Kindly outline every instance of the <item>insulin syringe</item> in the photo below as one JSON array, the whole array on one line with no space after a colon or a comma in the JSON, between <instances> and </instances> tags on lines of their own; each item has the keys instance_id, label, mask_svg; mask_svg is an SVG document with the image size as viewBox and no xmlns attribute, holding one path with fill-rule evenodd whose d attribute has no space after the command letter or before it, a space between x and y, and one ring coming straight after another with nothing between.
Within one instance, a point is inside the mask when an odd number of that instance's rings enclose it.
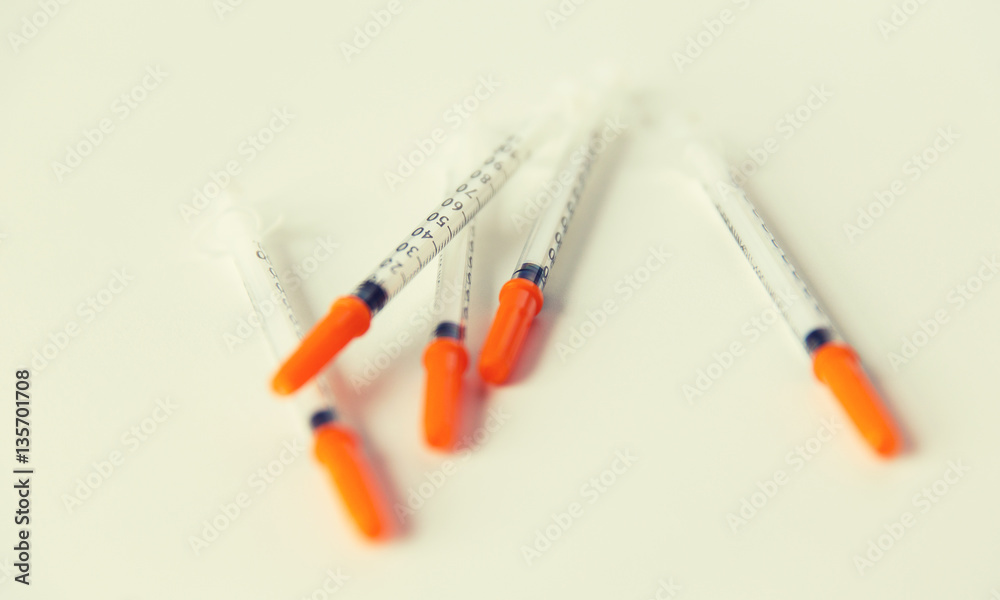
<instances>
[{"instance_id":1,"label":"insulin syringe","mask_svg":"<svg viewBox=\"0 0 1000 600\"><path fill-rule=\"evenodd\" d=\"M296 402L306 414L313 432L315 456L329 473L352 519L363 534L373 539L384 537L389 531L388 513L376 476L364 453L359 436L343 422L335 409L333 392L322 378L303 390ZM262 330L276 358L282 357L299 343L301 330L273 266L257 235L253 212L239 208L230 208L218 217L216 233L226 245L242 278Z\"/></svg>"},{"instance_id":2,"label":"insulin syringe","mask_svg":"<svg viewBox=\"0 0 1000 600\"><path fill-rule=\"evenodd\" d=\"M619 133L610 126L606 111L595 112L584 130L585 134L570 147L551 183L552 187L559 186L554 194L549 195L549 204L537 218L529 234L512 276L502 287L499 296L499 306L479 358L478 368L483 380L495 384L502 384L507 379L517 360L533 320L542 308L544 288L592 170L595 161Z\"/></svg>"},{"instance_id":3,"label":"insulin syringe","mask_svg":"<svg viewBox=\"0 0 1000 600\"><path fill-rule=\"evenodd\" d=\"M732 180L722 157L702 144L692 143L686 147L685 161L701 183L762 283L811 357L815 376L830 388L867 442L882 456L892 456L902 449L901 438L877 392L865 373L856 354L851 347L839 340L830 320L822 311L745 194ZM781 299L780 294L790 292L795 301L790 303Z\"/></svg>"},{"instance_id":4,"label":"insulin syringe","mask_svg":"<svg viewBox=\"0 0 1000 600\"><path fill-rule=\"evenodd\" d=\"M491 155L426 216L352 293L335 301L327 315L309 332L295 351L282 365L272 380L273 391L283 395L292 393L313 377L349 342L367 331L372 318L460 232L496 194L537 146L549 136L550 130L557 122L558 113L547 113L533 121L519 132L506 138Z\"/></svg>"},{"instance_id":5,"label":"insulin syringe","mask_svg":"<svg viewBox=\"0 0 1000 600\"><path fill-rule=\"evenodd\" d=\"M473 266L474 224L470 224L457 237L454 243L441 254L435 299L435 308L441 311L441 317L434 329L431 340L425 350L423 360L426 371L424 410L424 437L429 446L442 450L449 450L455 446L461 424L463 377L468 364L468 353L464 344L469 307Z\"/></svg>"}]
</instances>

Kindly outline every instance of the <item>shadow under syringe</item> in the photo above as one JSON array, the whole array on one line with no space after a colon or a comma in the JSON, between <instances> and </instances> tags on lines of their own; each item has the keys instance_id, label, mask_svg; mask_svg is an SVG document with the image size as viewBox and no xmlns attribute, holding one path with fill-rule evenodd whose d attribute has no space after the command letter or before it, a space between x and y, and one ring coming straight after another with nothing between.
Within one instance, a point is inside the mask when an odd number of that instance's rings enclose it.
<instances>
[{"instance_id":1,"label":"shadow under syringe","mask_svg":"<svg viewBox=\"0 0 1000 600\"><path fill-rule=\"evenodd\" d=\"M402 501L402 495L394 483L384 458L370 442L370 438L366 434L366 420L363 412L359 408L359 394L353 391L335 362L331 361L316 377L321 378L328 384L336 403L335 411L348 424L352 425L364 444L364 451L374 472L378 487L382 494L384 516L391 525L391 529L388 533L388 537L402 537L408 533L407 523L397 518L392 508ZM291 290L285 289L285 295L305 334L317 319L303 295L301 286ZM288 256L287 248L288 238L278 233L271 242L271 246L278 248L277 256L271 257L280 272L287 272L288 264L282 257Z\"/></svg>"},{"instance_id":2,"label":"shadow under syringe","mask_svg":"<svg viewBox=\"0 0 1000 600\"><path fill-rule=\"evenodd\" d=\"M611 143L596 160L588 182L569 226L545 287L543 306L527 336L519 359L511 373L508 384L515 384L530 376L545 353L553 350L549 342L554 324L565 303L566 294L571 292L572 284L582 264L581 257L602 212L607 209L605 201L619 173L620 164L627 151L631 138L627 135Z\"/></svg>"}]
</instances>

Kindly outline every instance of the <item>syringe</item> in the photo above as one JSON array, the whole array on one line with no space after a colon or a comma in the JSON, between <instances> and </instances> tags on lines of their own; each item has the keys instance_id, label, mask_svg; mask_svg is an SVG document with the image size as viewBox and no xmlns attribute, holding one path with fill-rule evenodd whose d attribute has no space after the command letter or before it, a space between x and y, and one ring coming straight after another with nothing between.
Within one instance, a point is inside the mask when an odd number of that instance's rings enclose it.
<instances>
[{"instance_id":1,"label":"syringe","mask_svg":"<svg viewBox=\"0 0 1000 600\"><path fill-rule=\"evenodd\" d=\"M424 218L357 288L354 292L335 301L327 315L307 334L293 354L286 360L272 380L273 391L283 395L292 393L315 375L350 341L366 332L373 317L462 230L495 195L517 170L539 143L546 139L559 113L547 113L542 117L535 119L520 132L506 138L493 153Z\"/></svg>"},{"instance_id":2,"label":"syringe","mask_svg":"<svg viewBox=\"0 0 1000 600\"><path fill-rule=\"evenodd\" d=\"M470 224L442 254L440 259L434 309L440 310L441 318L434 329L431 340L424 352L423 361L427 374L425 390L424 419L424 434L428 445L441 450L448 450L454 447L461 423L462 407L462 380L468 364L468 354L464 344L469 307L473 266L474 224Z\"/></svg>"},{"instance_id":3,"label":"syringe","mask_svg":"<svg viewBox=\"0 0 1000 600\"><path fill-rule=\"evenodd\" d=\"M689 143L685 152L686 164L699 180L760 280L813 360L815 376L830 388L868 443L881 455L890 456L901 450L901 439L877 392L865 373L854 350L839 339L828 317L824 314L746 195L732 180L726 165L720 156L702 144ZM781 292L790 292L790 297L799 299L790 303L780 299Z\"/></svg>"},{"instance_id":4,"label":"syringe","mask_svg":"<svg viewBox=\"0 0 1000 600\"><path fill-rule=\"evenodd\" d=\"M298 395L297 403L308 417L314 435L314 455L329 473L352 519L363 534L374 540L389 533L388 511L374 472L365 455L358 435L342 421L335 409L334 396L326 381L321 378ZM273 265L256 232L254 213L246 209L230 208L218 216L216 234L226 245L244 284L254 310L276 360L300 343L301 330Z\"/></svg>"},{"instance_id":5,"label":"syringe","mask_svg":"<svg viewBox=\"0 0 1000 600\"><path fill-rule=\"evenodd\" d=\"M554 195L550 194L549 203L537 218L530 232L511 279L502 286L499 296L499 306L481 353L478 368L483 380L499 385L507 379L517 360L532 322L541 309L543 302L543 290L596 160L620 133L612 123L607 110L594 111L585 122L584 133L568 150L551 182L552 187L559 186Z\"/></svg>"}]
</instances>

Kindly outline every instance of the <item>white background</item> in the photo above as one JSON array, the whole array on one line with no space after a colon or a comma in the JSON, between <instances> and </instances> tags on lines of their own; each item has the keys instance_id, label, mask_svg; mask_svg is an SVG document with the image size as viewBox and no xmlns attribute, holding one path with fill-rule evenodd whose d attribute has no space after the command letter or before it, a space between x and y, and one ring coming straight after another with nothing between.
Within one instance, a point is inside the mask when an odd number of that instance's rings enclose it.
<instances>
[{"instance_id":1,"label":"white background","mask_svg":"<svg viewBox=\"0 0 1000 600\"><path fill-rule=\"evenodd\" d=\"M894 32L880 33L894 2L587 2L553 27L546 15L558 2L449 3L439 0L401 1L402 11L349 62L342 49L386 2L276 3L249 0L221 17L210 2L69 2L22 44L24 21L41 10L35 1L15 0L0 10L0 227L1 377L13 397L14 373L72 322L80 332L32 375L32 586L13 583L13 475L5 475L0 507L0 598L322 598L327 569L348 576L335 598L651 598L672 580L679 598L987 598L1000 587L996 391L999 279L988 281L961 307L947 298L1000 249L995 171L998 147L997 7L989 2L928 0ZM470 372L471 403L506 415L487 437L409 518L405 534L376 547L359 540L310 455L299 456L259 495L247 479L279 457L284 442L309 439L298 414L266 391L274 364L259 332L231 349L225 342L251 310L231 263L203 255L193 238L207 216L184 219L180 208L232 159L239 162L238 185L268 223L283 219L266 241L281 270L313 269L290 295L304 322L311 323L376 265L440 195L445 149L391 191L384 176L435 129L491 147L470 122L454 130L443 115L488 76L501 83L475 114L485 122L507 128L560 77L581 78L605 58L626 66L643 96L642 109L577 215L546 291L546 303L511 385L484 391ZM841 411L817 381L799 344L780 321L753 343L741 328L767 311L770 301L709 204L674 169L665 115L678 113L716 135L734 163L773 136L779 147L749 179L747 189L883 392L912 440L908 454L892 462L877 460L849 427L819 448L800 471L786 458ZM400 502L450 459L423 448L419 426L425 329L410 320L430 299L434 275L423 275L380 314L367 335L344 351L332 373L346 410L365 432ZM469 344L475 355L524 237L508 216L523 210L545 170L527 167L482 215ZM189 540L244 491L252 502L207 549L194 553ZM689 404L683 392L734 341L747 349L703 395ZM52 167L106 117L115 129L61 181ZM584 513L529 566L522 551L574 501ZM781 469L789 479L736 533L726 518ZM858 571L856 558L908 510L915 522L872 567ZM237 148L283 107L295 117L252 162ZM960 136L918 180L902 172L907 161L933 143L940 127ZM391 365L357 393L348 382L404 331L411 336ZM844 230L897 178L907 190L852 241ZM941 309L948 319L910 361L895 368L888 357ZM608 299L618 308L579 350L561 357L557 349ZM639 459L591 504L580 488L609 467L620 450ZM134 279L90 322L77 310L123 268ZM814 85L834 95L787 138L777 122L807 99ZM111 106L140 83L148 66L168 75L124 120ZM81 505L67 506L67 498L116 450L126 458ZM627 299L614 286L644 265L652 246L672 257ZM943 476L951 460L972 467L932 505L914 504L914 496ZM724 8L734 16L689 65L675 60ZM122 437L152 415L158 398L178 407L138 448ZM13 469L13 403L3 402L0 462ZM305 262L325 237L339 245L327 261Z\"/></svg>"}]
</instances>

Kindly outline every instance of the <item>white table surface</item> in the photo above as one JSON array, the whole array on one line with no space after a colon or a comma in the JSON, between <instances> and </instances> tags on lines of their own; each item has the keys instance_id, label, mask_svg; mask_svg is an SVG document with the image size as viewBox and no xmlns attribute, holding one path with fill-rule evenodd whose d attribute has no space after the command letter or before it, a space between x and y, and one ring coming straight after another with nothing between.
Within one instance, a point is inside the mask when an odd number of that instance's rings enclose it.
<instances>
[{"instance_id":1,"label":"white table surface","mask_svg":"<svg viewBox=\"0 0 1000 600\"><path fill-rule=\"evenodd\" d=\"M15 370L32 364L31 586L16 583L13 473L5 476L0 508L0 598L286 598L993 598L1000 589L997 364L999 278L969 282L1000 250L996 174L1000 94L995 27L1000 8L989 2L617 2L590 0L550 26L560 2L457 3L399 0L397 15L348 62L343 48L387 2L282 4L248 0L220 16L210 0L163 3L70 2L45 19L37 2L13 0L0 9L0 115L0 307L0 378L13 396ZM420 277L379 315L368 334L344 351L332 373L346 410L362 427L401 503L427 480L439 482L394 541L374 547L359 540L309 453L300 453L266 486L252 476L308 434L298 414L266 391L273 364L260 332L228 348L250 308L231 263L201 255L192 237L206 217L182 218L181 206L232 160L240 172L233 180L268 221L283 219L266 240L279 267L307 274L290 295L303 320L310 324L372 269L440 194L444 149L391 191L384 175L438 127L452 144L474 135L445 111L475 92L482 76L500 83L475 112L489 122L506 124L559 77L581 78L605 58L627 66L647 101L577 215L546 291L546 303L511 385L486 390L469 377L472 403L495 415L472 452L451 457L426 451L420 438L421 354L428 330L410 319L431 300L433 274ZM889 463L875 458L849 426L830 437L820 427L844 419L837 403L812 376L807 355L781 321L752 340L747 328L771 303L713 210L672 166L666 114L681 114L717 136L734 163L766 144L772 151L746 184L753 198L885 395L911 440L909 453ZM523 239L508 216L523 209L545 170L526 166L480 222L469 346L476 354ZM194 552L190 539L243 492L250 502L207 548ZM735 341L746 351L690 404L683 391ZM404 332L410 340L371 385L356 393L349 382ZM896 179L906 190L854 239L844 231ZM611 300L616 310L575 353L558 352L593 310ZM566 531L530 562L523 551L574 502L580 506ZM240 145L283 109L293 117L265 148L253 153ZM69 173L53 167L74 146L103 126L110 132ZM958 136L917 179L910 158L932 146L941 128ZM935 315L945 320L905 365L889 361ZM652 248L671 257L628 297L619 284L645 266ZM833 94L794 130L782 118L808 99L813 87ZM903 518L911 525L867 566L857 561ZM774 494L734 531L731 517L762 487ZM689 65L676 58L708 27L721 30ZM13 454L14 399L4 403L0 447ZM602 493L589 483L614 464L621 471ZM68 502L88 476L101 484L81 503ZM889 31L895 5L914 13ZM120 462L107 477L96 475L113 454ZM142 98L130 108L119 97L130 92ZM146 425L145 441L128 435Z\"/></svg>"}]
</instances>

